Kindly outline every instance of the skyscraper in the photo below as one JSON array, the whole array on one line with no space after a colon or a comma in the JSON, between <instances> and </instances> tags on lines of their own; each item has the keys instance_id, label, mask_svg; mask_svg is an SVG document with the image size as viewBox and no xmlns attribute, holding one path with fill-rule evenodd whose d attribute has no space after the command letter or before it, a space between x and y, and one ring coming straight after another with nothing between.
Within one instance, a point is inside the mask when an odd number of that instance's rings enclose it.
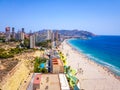
<instances>
[{"instance_id":1,"label":"skyscraper","mask_svg":"<svg viewBox=\"0 0 120 90\"><path fill-rule=\"evenodd\" d=\"M16 28L12 27L12 36L13 40L15 37L15 33L14 29Z\"/></svg>"},{"instance_id":2,"label":"skyscraper","mask_svg":"<svg viewBox=\"0 0 120 90\"><path fill-rule=\"evenodd\" d=\"M58 34L58 41L61 41L61 34Z\"/></svg>"},{"instance_id":3,"label":"skyscraper","mask_svg":"<svg viewBox=\"0 0 120 90\"><path fill-rule=\"evenodd\" d=\"M11 37L10 36L10 27L6 27L5 29L6 33L5 32L6 36L6 41L9 41Z\"/></svg>"},{"instance_id":4,"label":"skyscraper","mask_svg":"<svg viewBox=\"0 0 120 90\"><path fill-rule=\"evenodd\" d=\"M20 40L24 40L24 32L20 32Z\"/></svg>"},{"instance_id":5,"label":"skyscraper","mask_svg":"<svg viewBox=\"0 0 120 90\"><path fill-rule=\"evenodd\" d=\"M24 40L24 33L22 31L18 31L16 35L16 39L19 40L25 41Z\"/></svg>"},{"instance_id":6,"label":"skyscraper","mask_svg":"<svg viewBox=\"0 0 120 90\"><path fill-rule=\"evenodd\" d=\"M54 34L55 42L55 46L59 45L58 44L58 32L57 30Z\"/></svg>"},{"instance_id":7,"label":"skyscraper","mask_svg":"<svg viewBox=\"0 0 120 90\"><path fill-rule=\"evenodd\" d=\"M51 30L48 30L44 29L46 30L42 30L40 31L35 33L36 41L37 42L41 42L47 40L51 40L51 34L52 34Z\"/></svg>"},{"instance_id":8,"label":"skyscraper","mask_svg":"<svg viewBox=\"0 0 120 90\"><path fill-rule=\"evenodd\" d=\"M57 31L53 34L56 34L54 35L55 41L58 41L58 31Z\"/></svg>"},{"instance_id":9,"label":"skyscraper","mask_svg":"<svg viewBox=\"0 0 120 90\"><path fill-rule=\"evenodd\" d=\"M51 30L47 30L47 36L46 40L51 40L52 33Z\"/></svg>"},{"instance_id":10,"label":"skyscraper","mask_svg":"<svg viewBox=\"0 0 120 90\"><path fill-rule=\"evenodd\" d=\"M51 35L51 40L53 43L54 39L54 32L52 32Z\"/></svg>"},{"instance_id":11,"label":"skyscraper","mask_svg":"<svg viewBox=\"0 0 120 90\"><path fill-rule=\"evenodd\" d=\"M31 35L30 38L30 48L35 48L35 35Z\"/></svg>"},{"instance_id":12,"label":"skyscraper","mask_svg":"<svg viewBox=\"0 0 120 90\"><path fill-rule=\"evenodd\" d=\"M22 28L22 32L25 33L24 28Z\"/></svg>"}]
</instances>

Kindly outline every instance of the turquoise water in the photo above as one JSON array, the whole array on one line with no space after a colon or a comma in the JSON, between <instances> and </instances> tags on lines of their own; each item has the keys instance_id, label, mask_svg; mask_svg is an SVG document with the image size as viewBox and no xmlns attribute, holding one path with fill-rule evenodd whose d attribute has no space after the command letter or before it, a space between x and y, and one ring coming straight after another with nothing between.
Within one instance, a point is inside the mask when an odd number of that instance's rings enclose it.
<instances>
[{"instance_id":1,"label":"turquoise water","mask_svg":"<svg viewBox=\"0 0 120 90\"><path fill-rule=\"evenodd\" d=\"M93 60L98 63L108 68L114 73L119 76L120 76L120 36L98 36L87 40L76 39L72 39L68 40L68 43L74 47L76 49L81 52L85 54L92 60Z\"/></svg>"},{"instance_id":2,"label":"turquoise water","mask_svg":"<svg viewBox=\"0 0 120 90\"><path fill-rule=\"evenodd\" d=\"M42 68L46 67L45 66L45 63L41 63L39 67Z\"/></svg>"}]
</instances>

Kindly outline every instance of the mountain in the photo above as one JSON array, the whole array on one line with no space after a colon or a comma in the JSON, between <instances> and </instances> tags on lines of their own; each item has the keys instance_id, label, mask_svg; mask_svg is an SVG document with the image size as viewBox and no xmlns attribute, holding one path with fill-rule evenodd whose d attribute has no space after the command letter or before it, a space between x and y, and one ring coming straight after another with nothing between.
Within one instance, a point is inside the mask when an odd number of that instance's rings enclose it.
<instances>
[{"instance_id":1,"label":"mountain","mask_svg":"<svg viewBox=\"0 0 120 90\"><path fill-rule=\"evenodd\" d=\"M55 33L57 31L59 34L65 37L70 37L70 38L72 37L75 38L73 37L77 38L75 37L85 39L92 37L94 37L96 35L92 33L87 31L82 30L78 30L76 29L74 30L51 30ZM50 29L44 29L37 32L40 34L41 32L42 34L46 32L46 31Z\"/></svg>"},{"instance_id":2,"label":"mountain","mask_svg":"<svg viewBox=\"0 0 120 90\"><path fill-rule=\"evenodd\" d=\"M87 38L95 36L96 35L92 33L87 31L81 30L58 30L58 34L59 33L62 35L66 36L79 37L83 37Z\"/></svg>"}]
</instances>

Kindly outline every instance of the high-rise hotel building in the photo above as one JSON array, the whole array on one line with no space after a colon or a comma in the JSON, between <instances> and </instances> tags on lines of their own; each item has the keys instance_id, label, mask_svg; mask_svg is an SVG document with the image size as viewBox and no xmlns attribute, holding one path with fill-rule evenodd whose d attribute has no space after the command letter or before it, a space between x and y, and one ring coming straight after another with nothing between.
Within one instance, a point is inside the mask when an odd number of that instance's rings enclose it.
<instances>
[{"instance_id":1,"label":"high-rise hotel building","mask_svg":"<svg viewBox=\"0 0 120 90\"><path fill-rule=\"evenodd\" d=\"M16 28L12 27L12 31L11 35L14 40L15 38L15 29Z\"/></svg>"},{"instance_id":2,"label":"high-rise hotel building","mask_svg":"<svg viewBox=\"0 0 120 90\"><path fill-rule=\"evenodd\" d=\"M24 40L24 32L20 32L20 40Z\"/></svg>"},{"instance_id":3,"label":"high-rise hotel building","mask_svg":"<svg viewBox=\"0 0 120 90\"><path fill-rule=\"evenodd\" d=\"M5 29L6 33L5 31L6 37L6 41L9 41L11 39L10 34L10 27L6 27Z\"/></svg>"},{"instance_id":4,"label":"high-rise hotel building","mask_svg":"<svg viewBox=\"0 0 120 90\"><path fill-rule=\"evenodd\" d=\"M46 40L51 40L52 32L51 30L47 30L47 36Z\"/></svg>"},{"instance_id":5,"label":"high-rise hotel building","mask_svg":"<svg viewBox=\"0 0 120 90\"><path fill-rule=\"evenodd\" d=\"M30 38L30 48L35 48L35 35L31 35Z\"/></svg>"},{"instance_id":6,"label":"high-rise hotel building","mask_svg":"<svg viewBox=\"0 0 120 90\"><path fill-rule=\"evenodd\" d=\"M24 28L22 28L22 32L25 33Z\"/></svg>"}]
</instances>

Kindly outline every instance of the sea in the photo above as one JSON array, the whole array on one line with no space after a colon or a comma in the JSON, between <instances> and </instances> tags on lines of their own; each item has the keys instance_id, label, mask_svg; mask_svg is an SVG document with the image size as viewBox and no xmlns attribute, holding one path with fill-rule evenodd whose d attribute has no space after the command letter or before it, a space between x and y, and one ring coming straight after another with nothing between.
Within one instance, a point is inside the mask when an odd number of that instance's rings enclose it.
<instances>
[{"instance_id":1,"label":"sea","mask_svg":"<svg viewBox=\"0 0 120 90\"><path fill-rule=\"evenodd\" d=\"M115 74L115 75L120 76L120 36L96 36L88 39L82 40L84 39L70 39L66 41L74 48L78 51L83 53L89 58L95 62L105 67L109 68L109 70Z\"/></svg>"}]
</instances>

